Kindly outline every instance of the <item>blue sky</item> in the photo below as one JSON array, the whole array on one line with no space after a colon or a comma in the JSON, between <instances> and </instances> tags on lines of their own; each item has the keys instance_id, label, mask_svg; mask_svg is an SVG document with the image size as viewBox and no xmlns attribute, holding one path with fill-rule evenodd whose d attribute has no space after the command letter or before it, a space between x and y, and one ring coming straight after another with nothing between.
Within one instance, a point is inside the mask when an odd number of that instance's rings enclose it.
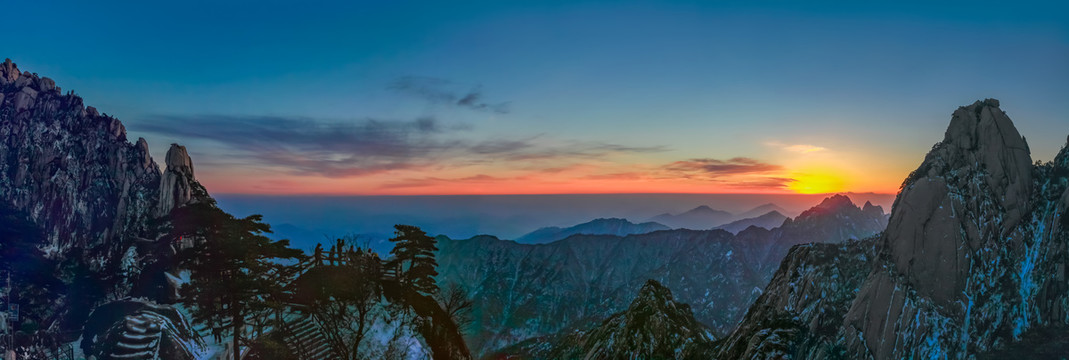
<instances>
[{"instance_id":1,"label":"blue sky","mask_svg":"<svg viewBox=\"0 0 1069 360\"><path fill-rule=\"evenodd\" d=\"M37 2L6 3L5 52L23 69L54 78L66 90L73 90L99 109L124 121L131 135L147 137L158 160L171 141L189 145L201 179L214 192L401 194L461 193L474 187L493 193L618 191L623 192L752 192L801 190L793 186L811 181L823 183L812 190L891 191L942 135L953 109L985 97L998 97L1039 160L1050 160L1069 134L1069 116L1063 109L1069 89L1069 7L1058 3L912 2L879 3L707 2L315 2L171 2ZM345 146L356 141L375 146Z\"/></svg>"}]
</instances>

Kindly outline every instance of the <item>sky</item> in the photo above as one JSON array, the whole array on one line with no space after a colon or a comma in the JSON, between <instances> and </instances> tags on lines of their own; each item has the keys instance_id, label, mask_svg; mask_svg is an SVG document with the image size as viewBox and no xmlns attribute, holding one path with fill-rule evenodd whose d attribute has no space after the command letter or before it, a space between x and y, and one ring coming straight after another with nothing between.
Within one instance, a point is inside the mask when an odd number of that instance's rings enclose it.
<instances>
[{"instance_id":1,"label":"sky","mask_svg":"<svg viewBox=\"0 0 1069 360\"><path fill-rule=\"evenodd\" d=\"M4 53L23 69L53 78L65 90L73 90L96 108L125 122L130 138L146 137L158 162L172 142L188 146L199 180L214 194L327 195L561 194L582 193L825 193L840 191L894 193L944 131L955 108L986 98L997 98L1029 143L1034 159L1048 161L1065 144L1069 121L1064 106L1069 90L1069 7L1063 2L803 2L520 2L363 2L221 1L147 2L24 1L5 4Z\"/></svg>"}]
</instances>

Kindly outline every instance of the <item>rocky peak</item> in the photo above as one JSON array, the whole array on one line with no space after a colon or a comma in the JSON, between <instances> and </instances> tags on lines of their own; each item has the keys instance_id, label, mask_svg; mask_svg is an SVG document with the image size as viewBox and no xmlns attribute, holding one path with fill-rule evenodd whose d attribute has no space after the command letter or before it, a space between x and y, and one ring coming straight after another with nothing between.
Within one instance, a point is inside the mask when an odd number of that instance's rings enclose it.
<instances>
[{"instance_id":1,"label":"rocky peak","mask_svg":"<svg viewBox=\"0 0 1069 360\"><path fill-rule=\"evenodd\" d=\"M17 80L21 75L17 67L10 58L5 59L4 63L0 65L0 85L6 85L13 82Z\"/></svg>"},{"instance_id":2,"label":"rocky peak","mask_svg":"<svg viewBox=\"0 0 1069 360\"><path fill-rule=\"evenodd\" d=\"M630 309L646 309L654 307L661 307L668 302L672 301L673 297L670 289L653 279L649 279L640 289L635 299L630 305Z\"/></svg>"},{"instance_id":3,"label":"rocky peak","mask_svg":"<svg viewBox=\"0 0 1069 360\"><path fill-rule=\"evenodd\" d=\"M862 211L866 213L883 215L884 214L885 214L883 209L882 206L875 205L868 201L862 206Z\"/></svg>"},{"instance_id":4,"label":"rocky peak","mask_svg":"<svg viewBox=\"0 0 1069 360\"><path fill-rule=\"evenodd\" d=\"M944 140L933 148L919 167L905 182L893 209L885 239L899 272L916 281L915 287L923 295L930 296L939 304L949 304L962 295L969 264L968 254L987 241L997 241L1019 222L1028 206L1032 183L1032 164L1027 145L1005 113L999 109L998 100L988 99L958 109L954 112Z\"/></svg>"},{"instance_id":5,"label":"rocky peak","mask_svg":"<svg viewBox=\"0 0 1069 360\"><path fill-rule=\"evenodd\" d=\"M852 210L861 210L846 196L841 194L837 194L830 197L825 198L821 203L803 212L794 220L797 221L813 217L825 215L841 213Z\"/></svg>"},{"instance_id":6,"label":"rocky peak","mask_svg":"<svg viewBox=\"0 0 1069 360\"><path fill-rule=\"evenodd\" d=\"M707 358L712 350L712 337L707 329L696 320L689 305L676 302L670 290L655 280L648 280L640 290L637 296L626 311L614 315L587 334L585 341L580 341L581 347L572 350L567 358Z\"/></svg>"},{"instance_id":7,"label":"rocky peak","mask_svg":"<svg viewBox=\"0 0 1069 360\"><path fill-rule=\"evenodd\" d=\"M160 199L157 209L157 216L163 216L176 207L189 203L194 200L199 186L194 177L193 163L185 147L177 144L172 144L166 155L166 166L160 184Z\"/></svg>"}]
</instances>

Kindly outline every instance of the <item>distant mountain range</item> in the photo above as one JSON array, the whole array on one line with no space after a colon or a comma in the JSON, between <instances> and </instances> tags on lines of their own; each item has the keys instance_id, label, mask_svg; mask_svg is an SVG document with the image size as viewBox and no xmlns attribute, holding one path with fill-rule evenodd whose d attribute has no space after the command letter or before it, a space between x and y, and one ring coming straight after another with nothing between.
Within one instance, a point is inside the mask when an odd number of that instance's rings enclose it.
<instances>
[{"instance_id":1,"label":"distant mountain range","mask_svg":"<svg viewBox=\"0 0 1069 360\"><path fill-rule=\"evenodd\" d=\"M678 301L690 305L697 320L709 328L714 336L722 336L734 328L748 306L761 292L789 248L795 244L813 242L837 242L868 237L886 228L886 217L878 208L860 209L844 196L839 195L824 199L819 209L783 222L782 226L769 230L752 226L734 235L728 231L676 229L622 236L578 234L547 244L523 244L490 236L480 236L465 240L453 240L443 236L438 238L439 284L456 283L473 294L475 322L468 343L473 352L485 355L527 339L555 334L568 328L584 329L626 309L647 280L654 279L670 289Z\"/></svg>"},{"instance_id":2,"label":"distant mountain range","mask_svg":"<svg viewBox=\"0 0 1069 360\"><path fill-rule=\"evenodd\" d=\"M703 230L717 228L724 228L735 233L751 225L770 229L779 225L791 212L771 203L767 203L738 214L733 214L726 211L714 209L706 205L702 205L682 213L674 215L669 213L662 214L652 217L650 221L657 222L673 228L683 228L697 230ZM773 212L778 213L781 218L775 222L776 215L769 215ZM726 225L736 222L737 224Z\"/></svg>"},{"instance_id":3,"label":"distant mountain range","mask_svg":"<svg viewBox=\"0 0 1069 360\"><path fill-rule=\"evenodd\" d=\"M695 230L703 230L710 229L733 220L735 216L729 212L713 209L706 205L702 205L695 208L679 214L674 215L669 213L658 215L649 220L664 224L673 228L683 228Z\"/></svg>"},{"instance_id":4,"label":"distant mountain range","mask_svg":"<svg viewBox=\"0 0 1069 360\"><path fill-rule=\"evenodd\" d=\"M554 227L545 227L534 231L516 239L518 243L533 244L546 243L564 239L570 236L579 234L596 235L609 235L622 236L647 233L655 231L671 229L667 226L654 222L648 222L637 224L631 222L625 219L617 218L600 218L589 222L566 228Z\"/></svg>"},{"instance_id":5,"label":"distant mountain range","mask_svg":"<svg viewBox=\"0 0 1069 360\"><path fill-rule=\"evenodd\" d=\"M771 229L780 226L788 217L779 212L774 210L760 216L738 220L715 228L725 230L735 234L752 226L768 229Z\"/></svg>"}]
</instances>

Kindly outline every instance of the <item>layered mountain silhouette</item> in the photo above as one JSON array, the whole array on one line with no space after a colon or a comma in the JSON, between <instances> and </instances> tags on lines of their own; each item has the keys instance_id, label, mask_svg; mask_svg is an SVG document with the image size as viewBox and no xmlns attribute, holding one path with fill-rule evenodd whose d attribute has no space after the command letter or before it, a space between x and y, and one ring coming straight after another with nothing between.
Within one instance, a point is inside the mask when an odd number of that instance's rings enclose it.
<instances>
[{"instance_id":1,"label":"layered mountain silhouette","mask_svg":"<svg viewBox=\"0 0 1069 360\"><path fill-rule=\"evenodd\" d=\"M735 219L734 215L725 211L712 209L710 206L702 205L682 213L673 215L669 213L658 215L650 219L651 221L663 224L673 228L683 228L695 230L706 230L726 223Z\"/></svg>"},{"instance_id":2,"label":"layered mountain silhouette","mask_svg":"<svg viewBox=\"0 0 1069 360\"><path fill-rule=\"evenodd\" d=\"M722 342L719 358L796 358L800 359L855 358L893 359L910 358L995 358L1012 353L1015 358L1044 358L1044 354L1065 354L1069 347L1066 337L1069 323L1069 292L1064 269L1069 257L1069 219L1064 215L1069 206L1069 143L1049 164L1032 163L1026 143L995 99L987 99L956 110L942 142L935 145L918 168L903 183L885 234L875 239L838 245L810 245L793 249L762 296L756 302L737 329ZM1023 342L1043 346L1018 346Z\"/></svg>"},{"instance_id":3,"label":"layered mountain silhouette","mask_svg":"<svg viewBox=\"0 0 1069 360\"><path fill-rule=\"evenodd\" d=\"M609 235L622 236L647 233L655 231L671 229L669 227L655 222L648 222L636 224L622 218L600 218L591 221L566 228L554 227L544 227L522 236L515 240L520 243L533 244L548 243L566 238L570 236L579 234L592 235Z\"/></svg>"},{"instance_id":4,"label":"layered mountain silhouette","mask_svg":"<svg viewBox=\"0 0 1069 360\"><path fill-rule=\"evenodd\" d=\"M771 212L777 212L785 216L787 216L793 213L773 203L767 203L754 207L754 208L741 213L735 215L735 219L744 219L760 217L760 216L765 215ZM780 224L776 224L777 226Z\"/></svg>"},{"instance_id":5,"label":"layered mountain silhouette","mask_svg":"<svg viewBox=\"0 0 1069 360\"><path fill-rule=\"evenodd\" d=\"M767 229L778 227L788 216L791 212L771 203L766 203L736 215L726 211L713 209L705 204L679 214L664 213L651 218L650 221L660 223L672 228L681 229L704 230L717 228L727 230L735 234L751 225Z\"/></svg>"},{"instance_id":6,"label":"layered mountain silhouette","mask_svg":"<svg viewBox=\"0 0 1069 360\"><path fill-rule=\"evenodd\" d=\"M583 329L627 308L646 281L653 278L671 290L677 300L692 307L695 317L717 337L728 333L742 317L745 310L760 293L791 246L811 242L837 242L868 237L886 228L886 216L881 212L865 212L843 196L835 196L824 201L824 207L789 221L772 230L750 227L735 235L723 230L666 230L623 236L601 235L576 235L548 244L523 244L484 235L461 241L439 236L439 284L455 283L468 290L474 297L474 332L467 341L474 353L487 354L528 339L556 334L565 329Z\"/></svg>"},{"instance_id":7,"label":"layered mountain silhouette","mask_svg":"<svg viewBox=\"0 0 1069 360\"><path fill-rule=\"evenodd\" d=\"M778 211L773 210L765 214L755 217L738 220L717 227L714 229L721 229L736 234L752 226L761 228L770 229L781 226L780 225L789 218Z\"/></svg>"}]
</instances>

